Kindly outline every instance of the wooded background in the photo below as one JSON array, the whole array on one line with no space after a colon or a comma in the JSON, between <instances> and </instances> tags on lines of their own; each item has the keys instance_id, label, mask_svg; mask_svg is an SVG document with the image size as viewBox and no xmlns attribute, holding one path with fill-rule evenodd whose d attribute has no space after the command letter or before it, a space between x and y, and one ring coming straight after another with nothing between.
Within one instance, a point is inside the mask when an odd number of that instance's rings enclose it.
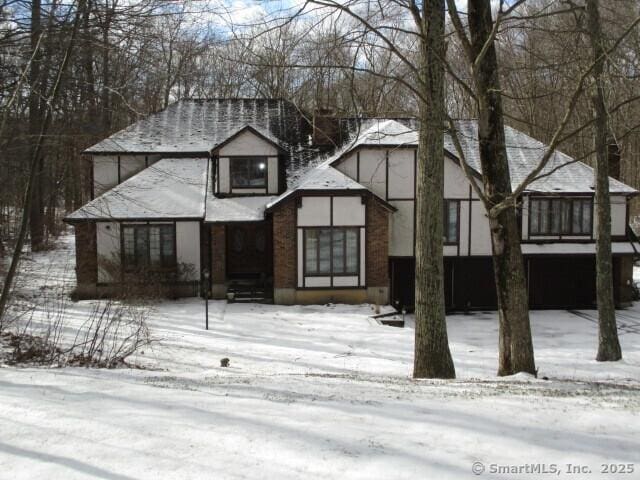
<instances>
[{"instance_id":1,"label":"wooded background","mask_svg":"<svg viewBox=\"0 0 640 480\"><path fill-rule=\"evenodd\" d=\"M61 217L88 201L88 164L81 154L82 149L183 97L224 98L256 97L288 99L309 116L317 109L327 109L339 116L413 117L418 109L410 90L413 79L394 55L363 24L339 13L295 15L297 5L250 4L201 1L169 2L158 0L129 1L119 0L0 0L0 256L13 237L23 201L32 150L46 109L53 108L53 123L47 134L38 167L31 213L31 234L34 248L41 248L62 228ZM546 143L564 114L579 75L592 63L581 0L529 0L520 7L496 33L501 83L507 123ZM621 180L640 188L640 32L637 28L624 39L607 61L608 107L612 142L620 148ZM446 81L448 113L455 118L475 118L475 107L462 83L472 81L452 27L448 26L447 58L450 66ZM581 97L566 131L579 130L559 145L561 151L591 164L593 155L592 108L588 94ZM604 35L615 40L640 11L637 0L618 0L601 4ZM404 30L406 8L394 9L392 0L387 8L390 34L408 58L417 54L411 33ZM81 16L76 44L57 99L49 106L46 101L65 53L77 11ZM638 201L634 201L632 214L639 214Z\"/></svg>"}]
</instances>

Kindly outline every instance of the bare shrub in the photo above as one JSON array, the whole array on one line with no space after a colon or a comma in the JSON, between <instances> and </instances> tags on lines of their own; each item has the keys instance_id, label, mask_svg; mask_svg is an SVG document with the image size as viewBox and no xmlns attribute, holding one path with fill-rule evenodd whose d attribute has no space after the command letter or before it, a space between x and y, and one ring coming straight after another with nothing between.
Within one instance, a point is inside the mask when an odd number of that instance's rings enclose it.
<instances>
[{"instance_id":1,"label":"bare shrub","mask_svg":"<svg viewBox=\"0 0 640 480\"><path fill-rule=\"evenodd\" d=\"M31 364L61 366L76 365L111 368L126 365L126 358L151 341L147 324L152 302L156 297L150 294L153 290L153 283L149 283L144 295L136 288L121 288L112 298L77 304L81 312L85 305L91 305L84 320L74 321L75 312L69 311L72 282L68 270L72 266L66 265L63 270L51 267L38 271L34 268L26 268L21 274L13 295L5 333L0 337L3 347L3 362L10 364Z\"/></svg>"},{"instance_id":2,"label":"bare shrub","mask_svg":"<svg viewBox=\"0 0 640 480\"><path fill-rule=\"evenodd\" d=\"M75 365L112 368L125 365L126 358L135 353L142 347L149 344L151 340L147 320L151 309L137 298L112 299L96 302L88 318L77 331L73 344L67 351L67 363Z\"/></svg>"}]
</instances>

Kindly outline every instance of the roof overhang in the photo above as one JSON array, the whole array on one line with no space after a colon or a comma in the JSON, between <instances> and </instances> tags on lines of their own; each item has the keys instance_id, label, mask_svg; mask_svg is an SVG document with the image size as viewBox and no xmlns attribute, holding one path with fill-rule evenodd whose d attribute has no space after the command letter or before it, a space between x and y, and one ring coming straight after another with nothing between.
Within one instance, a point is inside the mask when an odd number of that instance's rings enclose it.
<instances>
[{"instance_id":1,"label":"roof overhang","mask_svg":"<svg viewBox=\"0 0 640 480\"><path fill-rule=\"evenodd\" d=\"M398 209L388 202L364 187L361 189L324 189L320 190L308 189L299 189L292 192L288 195L277 200L265 209L265 212L269 213L278 208L279 205L286 201L298 198L304 196L369 196L382 205L382 206L393 213Z\"/></svg>"}]
</instances>

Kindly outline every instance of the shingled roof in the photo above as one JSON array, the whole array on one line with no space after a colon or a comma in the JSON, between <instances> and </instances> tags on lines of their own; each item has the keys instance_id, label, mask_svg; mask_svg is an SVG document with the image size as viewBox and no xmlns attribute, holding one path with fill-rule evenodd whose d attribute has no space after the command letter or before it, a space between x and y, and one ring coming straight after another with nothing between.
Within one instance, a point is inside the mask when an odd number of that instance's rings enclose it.
<instances>
[{"instance_id":1,"label":"shingled roof","mask_svg":"<svg viewBox=\"0 0 640 480\"><path fill-rule=\"evenodd\" d=\"M95 154L157 153L162 154L205 154L248 125L275 141L286 150L296 150L306 135L306 126L302 116L294 105L285 100L259 99L188 99L175 102L162 111L149 116L116 133L87 149L84 153Z\"/></svg>"},{"instance_id":2,"label":"shingled roof","mask_svg":"<svg viewBox=\"0 0 640 480\"><path fill-rule=\"evenodd\" d=\"M557 150L552 155L550 160L541 173L544 177L531 183L526 190L532 192L555 193L579 193L592 192L594 188L594 170L587 165ZM333 162L336 162L357 148L374 146L401 147L418 147L418 132L412 127L393 120L381 120L362 124L361 132ZM537 165L548 150L547 145L513 128L505 126L505 136L512 185L515 189ZM455 122L457 133L467 164L476 172L481 172L481 168L477 124L476 120L461 120ZM610 193L627 195L638 193L635 189L610 177ZM459 156L450 135L445 135L445 150L455 158Z\"/></svg>"},{"instance_id":3,"label":"shingled roof","mask_svg":"<svg viewBox=\"0 0 640 480\"><path fill-rule=\"evenodd\" d=\"M69 222L96 220L168 219L200 219L204 217L209 158L183 158L177 159L165 158L136 174L85 205L65 218Z\"/></svg>"}]
</instances>

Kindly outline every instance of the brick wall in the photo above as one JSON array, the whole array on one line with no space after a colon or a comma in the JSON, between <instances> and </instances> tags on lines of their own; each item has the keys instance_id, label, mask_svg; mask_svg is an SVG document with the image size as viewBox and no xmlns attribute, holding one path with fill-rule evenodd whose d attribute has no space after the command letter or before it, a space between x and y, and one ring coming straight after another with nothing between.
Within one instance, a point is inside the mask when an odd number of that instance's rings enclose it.
<instances>
[{"instance_id":1,"label":"brick wall","mask_svg":"<svg viewBox=\"0 0 640 480\"><path fill-rule=\"evenodd\" d=\"M75 244L76 254L76 275L78 284L97 284L97 255L96 232L96 225L93 221L75 224L75 232L76 240Z\"/></svg>"},{"instance_id":2,"label":"brick wall","mask_svg":"<svg viewBox=\"0 0 640 480\"><path fill-rule=\"evenodd\" d=\"M226 279L226 259L225 255L226 247L225 225L213 224L211 228L211 284L224 284Z\"/></svg>"},{"instance_id":3,"label":"brick wall","mask_svg":"<svg viewBox=\"0 0 640 480\"><path fill-rule=\"evenodd\" d=\"M385 287L389 285L388 261L389 241L389 211L383 207L380 203L369 196L367 200L366 219L366 283L368 287Z\"/></svg>"},{"instance_id":4,"label":"brick wall","mask_svg":"<svg viewBox=\"0 0 640 480\"><path fill-rule=\"evenodd\" d=\"M294 200L288 200L277 208L273 213L273 250L274 288L296 288L297 251L296 246L296 218L297 214L296 203Z\"/></svg>"}]
</instances>

